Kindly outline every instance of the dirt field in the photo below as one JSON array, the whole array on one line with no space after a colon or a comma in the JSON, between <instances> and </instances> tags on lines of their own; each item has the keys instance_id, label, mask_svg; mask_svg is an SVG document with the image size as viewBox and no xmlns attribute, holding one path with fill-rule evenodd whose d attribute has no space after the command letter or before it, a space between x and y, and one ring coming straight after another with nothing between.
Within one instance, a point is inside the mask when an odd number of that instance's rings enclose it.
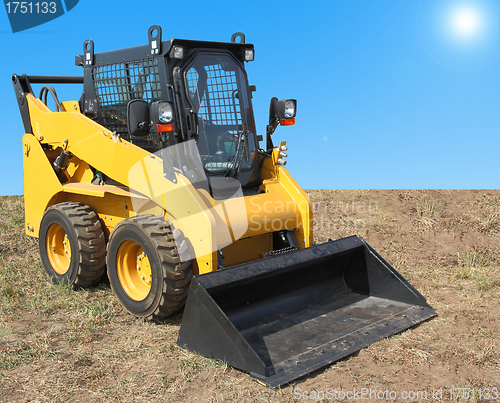
<instances>
[{"instance_id":1,"label":"dirt field","mask_svg":"<svg viewBox=\"0 0 500 403\"><path fill-rule=\"evenodd\" d=\"M186 352L175 344L181 318L180 314L158 323L145 323L126 314L116 301L109 287L104 283L95 288L73 291L66 286L55 286L48 281L39 259L37 241L24 235L23 197L0 197L0 402L188 402L197 401L220 402L290 402L305 398L309 401L404 401L413 402L450 401L450 388L455 401L492 402L500 399L500 191L345 191L317 190L308 192L315 205L315 242L322 242L354 234L360 235L422 293L439 316L417 327L379 342L342 361L302 378L279 390L272 390L253 382L249 376L224 364Z\"/></svg>"}]
</instances>

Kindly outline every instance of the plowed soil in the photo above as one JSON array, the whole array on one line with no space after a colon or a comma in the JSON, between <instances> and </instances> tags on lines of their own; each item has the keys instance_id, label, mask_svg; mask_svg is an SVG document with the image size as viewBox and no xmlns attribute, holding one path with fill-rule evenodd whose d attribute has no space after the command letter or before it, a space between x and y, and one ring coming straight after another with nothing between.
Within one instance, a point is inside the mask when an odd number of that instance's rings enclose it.
<instances>
[{"instance_id":1,"label":"plowed soil","mask_svg":"<svg viewBox=\"0 0 500 403\"><path fill-rule=\"evenodd\" d=\"M407 190L365 191L308 190L314 204L315 216L315 242L319 243L356 234L360 235L411 283L427 300L439 316L409 330L378 342L345 359L299 379L280 389L272 390L253 381L249 376L222 363L187 352L175 345L182 314L157 322L143 322L128 315L116 301L105 281L96 287L74 291L69 286L50 284L40 263L37 241L24 235L23 197L0 197L0 402L215 402L370 401L418 402L447 401L500 402L500 191Z\"/></svg>"}]
</instances>

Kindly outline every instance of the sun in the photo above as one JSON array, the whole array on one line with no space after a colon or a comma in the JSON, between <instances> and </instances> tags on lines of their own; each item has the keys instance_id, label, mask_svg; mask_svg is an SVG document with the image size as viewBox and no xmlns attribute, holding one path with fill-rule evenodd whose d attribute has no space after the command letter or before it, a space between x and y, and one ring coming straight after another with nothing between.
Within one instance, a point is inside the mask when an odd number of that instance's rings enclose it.
<instances>
[{"instance_id":1,"label":"sun","mask_svg":"<svg viewBox=\"0 0 500 403\"><path fill-rule=\"evenodd\" d=\"M477 70L499 61L500 37L499 0L420 0L419 8L417 14L417 31L421 42L424 48L431 57L439 63L452 69L463 71Z\"/></svg>"},{"instance_id":2,"label":"sun","mask_svg":"<svg viewBox=\"0 0 500 403\"><path fill-rule=\"evenodd\" d=\"M450 22L452 31L458 36L465 38L470 38L478 34L481 27L481 18L479 12L475 9L471 7L462 7L454 10L451 14Z\"/></svg>"}]
</instances>

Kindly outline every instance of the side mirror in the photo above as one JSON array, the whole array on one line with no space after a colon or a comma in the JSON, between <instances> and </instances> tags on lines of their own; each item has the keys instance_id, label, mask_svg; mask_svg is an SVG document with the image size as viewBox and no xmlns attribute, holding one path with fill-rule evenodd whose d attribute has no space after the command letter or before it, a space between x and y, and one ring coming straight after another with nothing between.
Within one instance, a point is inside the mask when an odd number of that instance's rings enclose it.
<instances>
[{"instance_id":1,"label":"side mirror","mask_svg":"<svg viewBox=\"0 0 500 403\"><path fill-rule=\"evenodd\" d=\"M129 135L134 136L146 136L149 132L150 110L148 102L140 99L135 99L130 101L127 106L127 123Z\"/></svg>"}]
</instances>

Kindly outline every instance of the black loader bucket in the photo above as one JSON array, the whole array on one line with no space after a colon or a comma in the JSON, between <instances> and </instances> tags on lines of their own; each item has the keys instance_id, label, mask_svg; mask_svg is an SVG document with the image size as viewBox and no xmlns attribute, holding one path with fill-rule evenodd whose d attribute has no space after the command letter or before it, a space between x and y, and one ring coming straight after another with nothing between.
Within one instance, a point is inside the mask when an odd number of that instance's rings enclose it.
<instances>
[{"instance_id":1,"label":"black loader bucket","mask_svg":"<svg viewBox=\"0 0 500 403\"><path fill-rule=\"evenodd\" d=\"M272 387L277 387L349 355L377 341L411 327L436 315L427 305L424 297L415 289L360 237L353 236L222 270L194 277L188 295L177 343L182 347L210 358L218 359L249 373L258 381Z\"/></svg>"}]
</instances>

